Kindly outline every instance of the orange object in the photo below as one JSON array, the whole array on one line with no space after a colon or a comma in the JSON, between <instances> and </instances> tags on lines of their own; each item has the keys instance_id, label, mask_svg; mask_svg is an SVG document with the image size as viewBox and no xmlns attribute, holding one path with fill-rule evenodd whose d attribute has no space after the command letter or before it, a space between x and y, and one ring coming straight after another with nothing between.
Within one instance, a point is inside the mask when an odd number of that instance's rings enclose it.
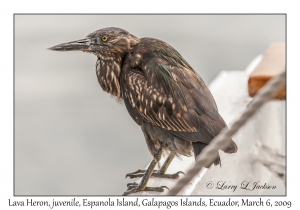
<instances>
[{"instance_id":1,"label":"orange object","mask_svg":"<svg viewBox=\"0 0 300 210\"><path fill-rule=\"evenodd\" d=\"M284 71L286 71L286 54L285 43L272 43L266 51L263 56L263 58L256 68L251 74L249 78L248 85L248 90L249 94L251 97L255 96L260 89L268 82L268 80L278 75ZM279 99L283 100L286 99L286 86L284 86L277 94L274 98Z\"/></svg>"}]
</instances>

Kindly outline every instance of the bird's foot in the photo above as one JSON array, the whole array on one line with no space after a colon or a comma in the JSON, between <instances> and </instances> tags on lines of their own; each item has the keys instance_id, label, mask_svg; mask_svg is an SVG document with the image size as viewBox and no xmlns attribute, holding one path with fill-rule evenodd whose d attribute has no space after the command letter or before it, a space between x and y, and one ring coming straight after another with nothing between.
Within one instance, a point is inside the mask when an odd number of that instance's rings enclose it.
<instances>
[{"instance_id":1,"label":"bird's foot","mask_svg":"<svg viewBox=\"0 0 300 210\"><path fill-rule=\"evenodd\" d=\"M127 185L128 189L123 194L123 196L127 196L127 195L141 191L151 191L160 192L164 192L164 189L168 189L168 190L170 189L166 186L154 187L150 187L144 186L135 182L133 183L128 183Z\"/></svg>"},{"instance_id":2,"label":"bird's foot","mask_svg":"<svg viewBox=\"0 0 300 210\"><path fill-rule=\"evenodd\" d=\"M159 170L154 170L152 174L151 173L151 177L163 178L178 179L180 178L179 174L181 174L185 175L185 173L181 171L176 172L178 173L170 174L166 174L162 172ZM147 170L139 169L137 171L130 173L126 174L126 175L125 179L126 178L128 177L132 179L135 178L143 177L146 171Z\"/></svg>"}]
</instances>

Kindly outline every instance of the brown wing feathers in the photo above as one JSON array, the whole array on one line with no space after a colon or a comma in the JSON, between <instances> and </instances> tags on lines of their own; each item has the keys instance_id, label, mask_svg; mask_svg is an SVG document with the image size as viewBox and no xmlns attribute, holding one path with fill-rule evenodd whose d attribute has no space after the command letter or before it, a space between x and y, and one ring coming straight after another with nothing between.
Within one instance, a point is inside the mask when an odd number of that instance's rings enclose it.
<instances>
[{"instance_id":1,"label":"brown wing feathers","mask_svg":"<svg viewBox=\"0 0 300 210\"><path fill-rule=\"evenodd\" d=\"M156 40L149 40L156 44L157 49L147 49L145 43L141 42L135 51L127 56L123 70L127 84L125 87L125 96L129 101L132 108L143 117L144 120L169 131L180 138L193 142L201 142L207 145L226 125L219 113L213 97L200 76L194 71L180 55L179 53L169 46ZM236 151L236 146L234 142L226 152L232 152Z\"/></svg>"},{"instance_id":2,"label":"brown wing feathers","mask_svg":"<svg viewBox=\"0 0 300 210\"><path fill-rule=\"evenodd\" d=\"M168 95L162 91L160 93L153 85L149 85L143 76L143 75L134 72L130 72L127 74L128 80L128 84L127 88L125 92L125 97L127 97L132 107L148 121L158 126L168 130L179 131L192 132L196 132L196 128L191 123L187 122L186 112L187 112L186 106L181 99L175 101L173 97L170 94Z\"/></svg>"}]
</instances>

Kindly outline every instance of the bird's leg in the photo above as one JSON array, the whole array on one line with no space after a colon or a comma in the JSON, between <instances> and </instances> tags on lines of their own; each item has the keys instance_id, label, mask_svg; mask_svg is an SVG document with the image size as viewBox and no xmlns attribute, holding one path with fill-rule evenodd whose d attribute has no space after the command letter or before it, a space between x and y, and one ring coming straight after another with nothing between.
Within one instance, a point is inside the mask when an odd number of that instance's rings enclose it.
<instances>
[{"instance_id":1,"label":"bird's leg","mask_svg":"<svg viewBox=\"0 0 300 210\"><path fill-rule=\"evenodd\" d=\"M165 174L166 171L170 164L174 158L175 157L174 153L170 153L170 154L165 161L163 165L160 169L161 170L153 170L153 172L151 175L151 177L166 178L177 179L179 178L179 174L184 174L184 172L180 171L176 172L178 173L170 174ZM144 173L145 175L146 170L144 170L140 169L132 173L127 174L126 177L133 178L143 177Z\"/></svg>"},{"instance_id":2,"label":"bird's leg","mask_svg":"<svg viewBox=\"0 0 300 210\"><path fill-rule=\"evenodd\" d=\"M143 175L143 177L140 183L138 184L136 183L128 184L128 189L123 195L125 196L129 194L141 191L150 191L163 192L165 187L167 189L169 189L165 186L157 187L148 187L146 186L148 181L152 174L156 165L160 159L162 154L162 150L160 147L155 154L155 155L149 166L145 171Z\"/></svg>"}]
</instances>

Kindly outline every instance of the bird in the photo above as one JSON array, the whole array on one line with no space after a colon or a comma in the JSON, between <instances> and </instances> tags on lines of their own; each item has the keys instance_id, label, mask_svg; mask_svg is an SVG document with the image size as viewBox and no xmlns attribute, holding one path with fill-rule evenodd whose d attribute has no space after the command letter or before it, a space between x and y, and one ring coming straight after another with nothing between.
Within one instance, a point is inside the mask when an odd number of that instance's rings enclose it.
<instances>
[{"instance_id":1,"label":"bird","mask_svg":"<svg viewBox=\"0 0 300 210\"><path fill-rule=\"evenodd\" d=\"M85 38L52 46L48 50L59 51L80 51L93 54L97 57L96 66L96 74L100 85L103 90L125 104L127 111L136 124L141 127L148 148L153 158L146 170L138 170L125 176L131 178L142 177L140 183L128 183L124 196L141 191L154 191L163 192L167 186L150 187L146 185L151 177L171 178L178 179L182 171L172 174L166 174L166 170L176 156L198 156L201 152L227 125L219 113L216 103L210 91L201 77L181 55L175 48L165 42L155 38L138 38L125 30L117 27L107 27L88 34ZM232 138L229 146L223 150L226 154L236 153L238 149ZM164 153L168 155L160 169L154 170ZM209 168L212 164L221 165L220 156L204 167Z\"/></svg>"}]
</instances>

